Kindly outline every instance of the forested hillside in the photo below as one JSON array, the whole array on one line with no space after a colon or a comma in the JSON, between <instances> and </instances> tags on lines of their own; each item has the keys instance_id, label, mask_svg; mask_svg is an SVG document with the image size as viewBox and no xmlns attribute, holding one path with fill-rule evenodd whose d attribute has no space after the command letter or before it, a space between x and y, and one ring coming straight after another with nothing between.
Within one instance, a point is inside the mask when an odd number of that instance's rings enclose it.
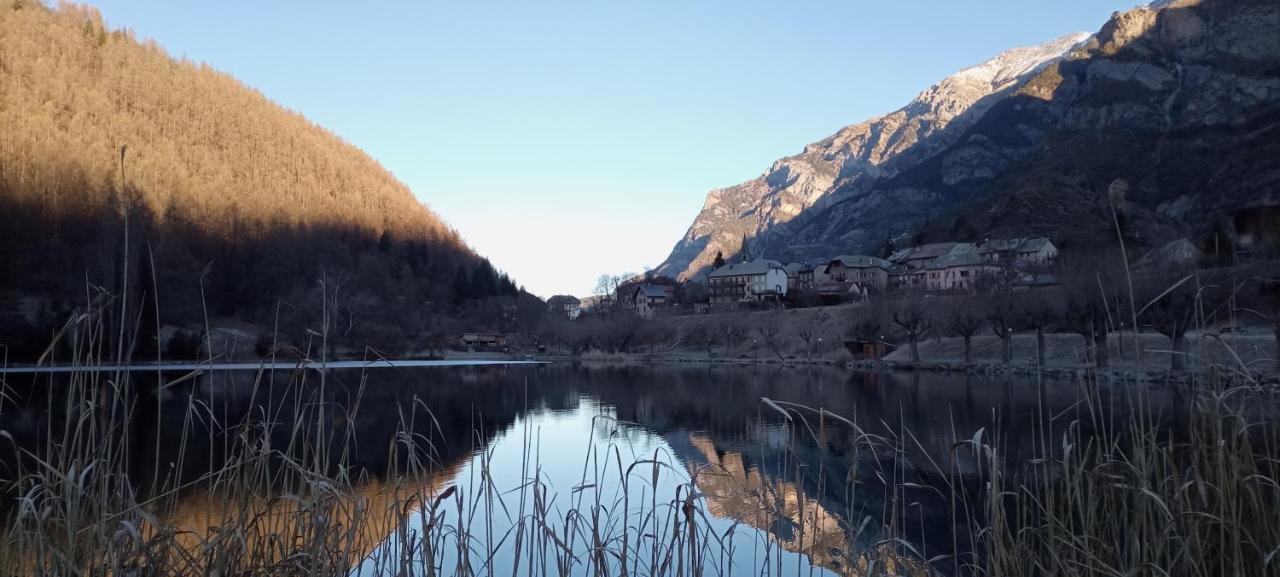
<instances>
[{"instance_id":1,"label":"forested hillside","mask_svg":"<svg viewBox=\"0 0 1280 577\"><path fill-rule=\"evenodd\" d=\"M201 326L207 318L227 318L283 328L296 343L309 331L339 334L349 346L421 347L453 319L478 328L499 328L503 298L513 302L519 294L515 284L466 247L457 234L414 197L408 189L362 151L208 65L175 60L152 42L138 42L129 30L108 28L93 9L65 5L52 9L32 0L6 0L0 7L0 338L18 360L39 352L66 318L100 298L124 299L115 314L140 335L126 347L142 351L156 348L156 325Z\"/></svg>"}]
</instances>

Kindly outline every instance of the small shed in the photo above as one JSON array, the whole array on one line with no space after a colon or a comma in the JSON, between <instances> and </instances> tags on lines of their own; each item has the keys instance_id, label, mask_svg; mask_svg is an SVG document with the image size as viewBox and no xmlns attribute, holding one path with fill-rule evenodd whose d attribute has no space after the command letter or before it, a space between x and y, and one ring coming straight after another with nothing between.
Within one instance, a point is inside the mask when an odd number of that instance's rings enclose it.
<instances>
[{"instance_id":1,"label":"small shed","mask_svg":"<svg viewBox=\"0 0 1280 577\"><path fill-rule=\"evenodd\" d=\"M495 333L462 333L459 338L459 342L463 347L470 348L498 348L505 347L507 339L506 335Z\"/></svg>"},{"instance_id":2,"label":"small shed","mask_svg":"<svg viewBox=\"0 0 1280 577\"><path fill-rule=\"evenodd\" d=\"M878 360L893 352L896 348L895 345L878 340L846 340L844 343L846 348L855 360L859 361L868 360Z\"/></svg>"}]
</instances>

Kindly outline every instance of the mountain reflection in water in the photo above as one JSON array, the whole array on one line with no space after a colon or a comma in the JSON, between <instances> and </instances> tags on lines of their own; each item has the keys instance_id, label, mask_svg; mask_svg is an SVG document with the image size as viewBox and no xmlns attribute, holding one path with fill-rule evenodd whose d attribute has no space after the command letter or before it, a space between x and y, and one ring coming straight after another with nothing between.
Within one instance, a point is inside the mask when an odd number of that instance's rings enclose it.
<instances>
[{"instance_id":1,"label":"mountain reflection in water","mask_svg":"<svg viewBox=\"0 0 1280 577\"><path fill-rule=\"evenodd\" d=\"M520 519L512 502L474 503L469 511L459 510L479 483L493 482L499 495L508 495L536 474L554 511L561 515L591 501L613 504L628 496L627 523L636 523L636 502L679 499L681 487L695 487L712 531L734 544L731 558L714 560L757 575L765 564L784 574L862 575L868 549L883 548L882 526L893 516L902 520L897 532L914 550L903 558L881 552L899 574L924 574L920 560L970 549L968 539L954 540L950 504L939 487L977 487L981 480L973 452L953 448L982 428L1007 463L1019 464L1045 436L1045 414L1057 432L1076 419L1087 430L1127 412L1129 392L1101 393L1097 406L1114 408L1114 415L1081 414L1082 385L1072 381L1037 381L942 374L853 372L825 367L583 366L553 365L400 369L368 372L335 370L327 374L323 407L360 403L358 411L336 413L330 424L338 444L348 451L360 508L380 512L411 502L417 508L448 486L467 496L442 503L443 514L456 521L468 515L501 520L476 547L494 550L492 559L471 559L473 568L489 562L508 571L516 561L508 531ZM208 470L200 465L222 461L227 440L237 434L183 415L188 398L202 397L231 423L251 411L268 411L283 428L312 402L253 385L253 372L222 372L201 377L187 390L168 391L136 414L159 416L135 422L133 475L142 486L196 481ZM351 538L348 556L366 559L358 574L395 574L404 543L423 527L370 522ZM227 521L218 503L197 492L175 500L165 514L177 524L198 533ZM424 479L387 478L403 455L396 442L405 426L433 447ZM29 404L0 415L19 443L39 443L40 418ZM622 488L617 468L650 459L665 466L656 488L637 481ZM1178 401L1144 391L1143 397L1157 419ZM171 470L182 471L182 479L153 475L156 451ZM859 441L869 433L892 441L875 451ZM288 502L262 504L257 510L288 516ZM459 562L455 551L435 561L446 567ZM405 423L411 407L425 408L412 423ZM780 414L791 403L810 407ZM630 476L648 477L648 465ZM187 447L177 445L186 426ZM296 377L282 373L271 378L285 381ZM856 423L856 428L817 409Z\"/></svg>"}]
</instances>

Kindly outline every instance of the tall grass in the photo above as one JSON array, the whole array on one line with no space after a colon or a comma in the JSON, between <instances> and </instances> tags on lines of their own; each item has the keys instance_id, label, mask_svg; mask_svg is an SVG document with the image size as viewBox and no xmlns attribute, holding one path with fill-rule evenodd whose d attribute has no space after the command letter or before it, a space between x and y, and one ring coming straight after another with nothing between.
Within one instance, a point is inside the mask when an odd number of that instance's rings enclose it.
<instances>
[{"instance_id":1,"label":"tall grass","mask_svg":"<svg viewBox=\"0 0 1280 577\"><path fill-rule=\"evenodd\" d=\"M41 575L697 575L833 573L844 575L1157 575L1206 576L1280 574L1280 437L1272 392L1238 369L1210 372L1181 393L1188 398L1176 415L1147 407L1149 388L1131 388L1105 395L1098 381L1080 379L1080 404L1070 412L999 416L1030 422L1035 432L1030 456L1011 450L1000 426L974 431L951 430L950 450L939 454L908 429L861 422L819 408L762 399L761 420L773 419L786 433L781 474L746 485L745 496L727 496L716 488L744 477L721 459L691 466L659 453L632 458L617 443L587 443L580 480L573 488L552 487L542 472L541 452L567 449L545 446L530 427L518 431L524 448L516 485L494 474L490 429L476 421L470 475L441 457L437 416L423 399L371 406L367 375L344 385L301 368L286 377L264 369L237 398L219 391L216 374L160 375L89 370L106 360L107 326L93 312L74 318L60 334L73 352L67 362L87 367L64 378L42 377L25 397L6 382L0 422L11 422L18 405L48 409L31 436L0 435L15 457L3 480L9 507L0 549L0 573ZM932 524L946 524L950 542L942 551L922 538ZM600 417L593 433L609 437L637 425ZM836 436L854 456L845 461L825 457ZM167 399L184 409L176 420L151 406ZM361 438L355 422L385 422L376 435ZM769 533L774 519L788 519L794 534ZM831 511L826 497L838 491L848 507ZM1125 395L1138 410L1118 412L1114 398ZM943 515L926 515L924 502L942 504ZM749 567L742 562L744 546L755 549ZM804 566L783 551L802 553L809 562Z\"/></svg>"},{"instance_id":2,"label":"tall grass","mask_svg":"<svg viewBox=\"0 0 1280 577\"><path fill-rule=\"evenodd\" d=\"M1280 489L1276 458L1280 453L1274 409L1257 407L1256 402L1271 403L1270 393L1239 387L1197 394L1186 414L1186 438L1172 438L1142 413L1088 437L1069 422L1044 439L1061 447L1050 457L1039 457L1024 464L1029 473L1022 479L994 473L1002 456L989 445L976 441L969 449L977 451L989 467L990 487L981 499L989 524L973 528L983 531L982 573L1004 575L1267 575L1280 573L1275 555L1280 549Z\"/></svg>"}]
</instances>

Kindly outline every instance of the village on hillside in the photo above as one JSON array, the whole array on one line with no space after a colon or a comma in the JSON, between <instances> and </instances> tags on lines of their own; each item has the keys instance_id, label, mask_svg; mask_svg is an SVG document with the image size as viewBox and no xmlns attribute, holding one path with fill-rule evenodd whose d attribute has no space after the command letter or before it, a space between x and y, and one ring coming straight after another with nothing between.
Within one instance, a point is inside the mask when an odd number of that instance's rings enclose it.
<instances>
[{"instance_id":1,"label":"village on hillside","mask_svg":"<svg viewBox=\"0 0 1280 577\"><path fill-rule=\"evenodd\" d=\"M594 294L583 298L564 294L551 297L535 342L538 352L556 351L601 356L664 354L681 358L840 362L892 358L913 364L946 362L954 369L1010 365L1105 367L1114 356L1122 366L1180 369L1190 362L1189 343L1213 343L1213 355L1269 354L1280 339L1280 301L1280 207L1266 206L1240 210L1203 236L1151 244L1126 235L1097 247L1062 246L1046 236L924 243L885 250L883 256L847 254L792 263L742 252L728 259L718 254L714 266L684 282L654 274L601 277Z\"/></svg>"},{"instance_id":2,"label":"village on hillside","mask_svg":"<svg viewBox=\"0 0 1280 577\"><path fill-rule=\"evenodd\" d=\"M974 292L998 286L1024 288L1054 282L1050 269L1059 251L1049 238L1040 237L988 241L980 244L960 242L931 243L898 250L886 258L864 255L838 255L829 259L787 263L765 258L742 258L737 262L723 262L683 286L665 279L644 277L621 282L611 295L588 303L587 314L611 307L647 319L664 314L690 314L787 306L802 307L864 302L895 292L920 291L939 293ZM575 312L569 307L564 314L582 315L582 307ZM572 302L564 297L556 297L554 303Z\"/></svg>"},{"instance_id":3,"label":"village on hillside","mask_svg":"<svg viewBox=\"0 0 1280 577\"><path fill-rule=\"evenodd\" d=\"M645 274L628 278L602 277L595 294L584 298L559 294L548 299L548 314L575 321L584 316L624 312L646 320L661 316L785 307L794 308L869 302L902 294L955 295L1032 290L1058 286L1063 256L1051 238L1041 236L986 240L981 242L935 242L894 250L885 257L851 254L787 263L767 258L752 258L745 252L729 263L719 254L712 269L682 283L668 277ZM1268 259L1277 243L1275 221L1280 220L1280 207L1264 207L1239 211L1214 243L1220 246L1203 247L1186 237L1160 245L1125 264L1132 274L1140 276L1218 267L1224 262L1248 262ZM1089 262L1089 254L1068 254L1074 268Z\"/></svg>"}]
</instances>

